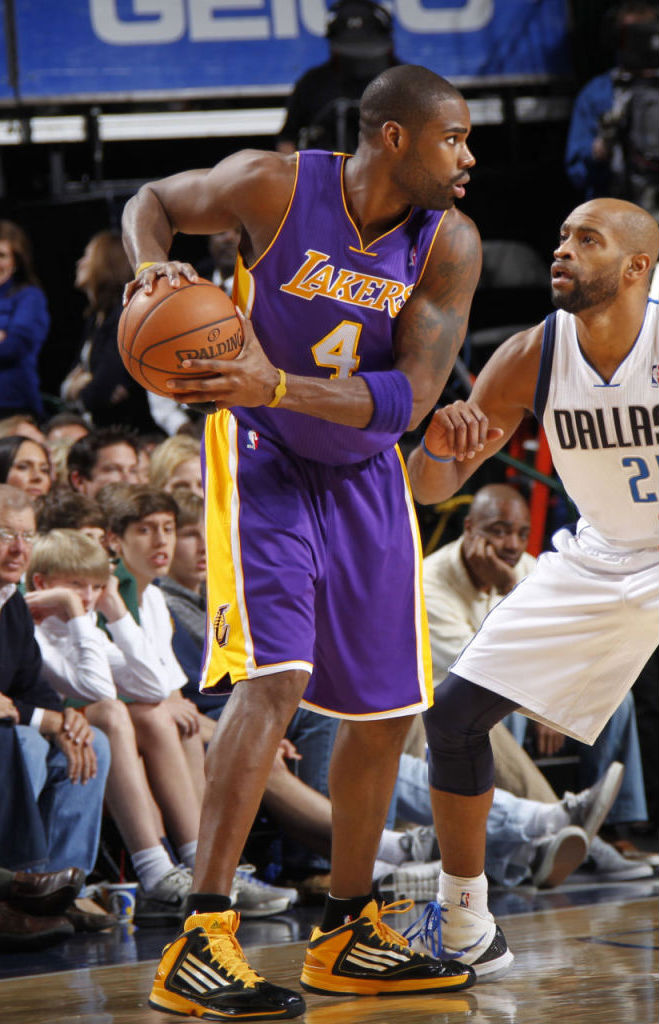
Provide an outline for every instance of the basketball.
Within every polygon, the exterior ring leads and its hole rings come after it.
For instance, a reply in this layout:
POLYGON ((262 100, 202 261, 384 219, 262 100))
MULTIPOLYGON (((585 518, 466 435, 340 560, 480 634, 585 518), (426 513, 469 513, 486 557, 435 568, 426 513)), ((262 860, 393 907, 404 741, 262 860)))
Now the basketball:
POLYGON ((118 328, 118 347, 124 365, 133 378, 146 389, 156 394, 172 397, 172 392, 166 386, 167 380, 178 377, 200 378, 205 375, 198 370, 180 366, 184 359, 233 359, 240 353, 243 343, 243 332, 232 301, 223 290, 203 278, 192 284, 182 277, 180 287, 172 288, 166 278, 158 277, 150 295, 141 288, 135 293, 121 315, 118 328))

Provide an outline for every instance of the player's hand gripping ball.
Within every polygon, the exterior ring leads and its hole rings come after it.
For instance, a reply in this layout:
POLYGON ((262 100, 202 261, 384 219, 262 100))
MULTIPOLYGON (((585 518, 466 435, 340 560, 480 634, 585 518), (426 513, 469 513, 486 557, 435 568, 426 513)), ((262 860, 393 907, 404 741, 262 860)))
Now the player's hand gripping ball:
POLYGON ((180 365, 187 359, 233 359, 240 353, 244 341, 242 328, 232 301, 226 293, 202 277, 194 284, 182 278, 179 288, 172 288, 165 277, 158 277, 150 295, 141 288, 135 292, 120 316, 118 331, 118 348, 126 369, 139 384, 155 394, 172 397, 172 391, 165 386, 167 381, 176 377, 198 379, 205 375, 198 370, 180 365))

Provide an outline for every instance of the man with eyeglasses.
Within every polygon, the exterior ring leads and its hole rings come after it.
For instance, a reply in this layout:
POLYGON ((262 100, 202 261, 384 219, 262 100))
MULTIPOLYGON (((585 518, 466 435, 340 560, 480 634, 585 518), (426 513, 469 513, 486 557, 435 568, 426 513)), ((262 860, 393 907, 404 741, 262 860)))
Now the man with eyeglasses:
MULTIPOLYGON (((109 745, 105 735, 90 727, 83 715, 63 703, 41 676, 41 658, 35 637, 32 617, 17 586, 28 564, 36 530, 34 509, 26 493, 8 485, 0 485, 0 702, 0 765, 6 790, 0 821, 0 864, 11 869, 29 868, 47 872, 75 867, 89 874, 94 866, 97 853, 105 785, 110 760, 109 745)), ((0 902, 0 931, 4 931, 2 909, 0 902)))

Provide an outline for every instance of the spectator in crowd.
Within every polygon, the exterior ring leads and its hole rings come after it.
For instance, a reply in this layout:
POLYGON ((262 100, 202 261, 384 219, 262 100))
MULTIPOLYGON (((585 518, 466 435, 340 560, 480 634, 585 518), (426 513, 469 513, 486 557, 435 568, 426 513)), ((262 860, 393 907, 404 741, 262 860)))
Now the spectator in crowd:
POLYGON ((81 493, 67 488, 60 488, 52 490, 37 506, 37 528, 39 533, 46 533, 54 529, 72 529, 77 530, 104 546, 106 542, 107 517, 101 506, 96 500, 87 497, 81 493))
MULTIPOLYGON (((37 805, 43 833, 39 838, 44 851, 43 863, 30 865, 50 872, 75 866, 89 875, 96 861, 106 780, 110 762, 110 752, 106 737, 92 727, 78 711, 64 705, 42 676, 42 662, 31 616, 17 585, 27 567, 31 548, 36 536, 35 516, 30 499, 24 492, 8 485, 0 485, 0 662, 0 706, 3 718, 10 720, 20 742, 22 757, 37 805)), ((12 862, 4 855, 3 844, 16 837, 3 830, 0 840, 0 862, 10 868, 21 868, 23 864, 12 862)), ((35 838, 27 834, 27 816, 24 812, 12 830, 27 844, 35 838)), ((32 826, 37 827, 37 821, 33 815, 32 826)))
POLYGON ((169 438, 152 450, 149 469, 150 482, 153 487, 172 493, 179 487, 186 487, 203 497, 203 486, 201 470, 200 445, 197 440, 184 434, 178 434, 169 438))
POLYGON ((140 435, 138 439, 138 451, 137 482, 145 486, 149 485, 150 481, 150 472, 151 458, 153 451, 163 443, 169 436, 162 431, 158 430, 147 434, 140 435))
POLYGON ((0 439, 0 483, 5 483, 23 490, 34 500, 43 496, 51 490, 53 475, 49 450, 43 443, 20 436, 9 436, 0 439))
POLYGON ((10 436, 23 436, 43 443, 45 440, 45 436, 39 426, 35 417, 28 413, 25 414, 21 413, 6 417, 0 420, 0 438, 10 436))
POLYGON ((241 233, 236 229, 228 229, 208 236, 208 247, 209 257, 199 262, 198 268, 200 276, 210 280, 228 294, 232 294, 235 265, 241 233))
POLYGON ((68 486, 68 474, 67 463, 69 450, 75 441, 89 434, 90 428, 82 417, 74 413, 68 412, 64 412, 54 415, 44 426, 44 432, 52 460, 54 483, 58 486, 68 486))
MULTIPOLYGON (((424 560, 424 593, 428 616, 435 686, 439 686, 457 655, 465 648, 493 607, 531 571, 536 561, 526 550, 530 527, 530 517, 527 503, 519 492, 508 485, 487 485, 476 492, 460 538, 438 549, 424 560)), ((624 762, 625 771, 616 801, 612 805, 611 820, 630 820, 646 816, 642 771, 632 697, 630 693, 607 724, 592 748, 570 740, 585 765, 578 778, 581 788, 591 787, 604 775, 613 761, 624 762)), ((499 723, 490 731, 498 786, 519 796, 529 796, 544 802, 555 802, 558 798, 550 785, 503 724, 499 723)), ((614 848, 598 837, 590 844, 589 853, 597 873, 622 880, 635 877, 634 867, 617 854, 614 848)), ((542 753, 554 753, 563 745, 564 737, 548 727, 536 724, 542 753)))
POLYGON ((72 443, 90 433, 90 427, 82 416, 75 413, 65 411, 53 415, 44 425, 44 434, 49 444, 64 438, 70 439, 72 443))
POLYGON ((357 143, 359 101, 368 82, 385 69, 398 63, 393 52, 393 25, 391 16, 385 8, 369 0, 340 0, 330 8, 326 31, 330 52, 329 61, 310 69, 297 81, 288 102, 286 119, 279 136, 277 146, 280 152, 292 152, 298 149, 322 149, 353 153, 357 143))
MULTIPOLYGON (((115 573, 119 580, 119 588, 129 609, 139 623, 151 648, 162 679, 170 691, 164 707, 178 729, 195 795, 188 800, 191 811, 198 815, 204 781, 204 755, 200 732, 199 716, 196 707, 179 693, 185 682, 185 676, 172 650, 172 622, 162 594, 154 581, 168 572, 175 547, 178 507, 170 494, 149 487, 123 486, 114 489, 114 495, 109 502, 108 515, 109 521, 108 540, 111 550, 120 558, 115 573)), ((130 707, 136 729, 147 729, 153 712, 147 704, 130 707)))
POLYGON ((576 97, 571 116, 565 156, 567 174, 573 185, 588 199, 603 196, 616 196, 638 203, 655 216, 659 216, 659 75, 659 4, 650 0, 629 0, 612 11, 616 41, 616 66, 588 81, 576 97))
POLYGON ((50 318, 45 295, 41 289, 33 267, 30 243, 22 228, 9 220, 0 220, 0 418, 16 413, 30 412, 40 419, 43 414, 37 358, 50 329, 50 318))
POLYGON ((137 477, 139 442, 135 434, 126 428, 118 427, 108 427, 96 430, 75 442, 70 449, 67 459, 70 485, 73 489, 93 498, 101 488, 110 483, 137 483, 137 477))
POLYGON ((140 921, 169 914, 175 921, 191 884, 191 870, 173 863, 163 844, 155 822, 162 819, 173 844, 185 854, 196 837, 196 817, 187 812, 181 816, 178 793, 155 805, 152 792, 167 793, 174 772, 186 798, 187 767, 178 737, 166 716, 161 735, 164 746, 162 758, 148 759, 146 775, 140 759, 141 734, 134 729, 131 715, 140 704, 157 707, 169 694, 168 683, 154 657, 153 646, 126 607, 118 591, 118 580, 112 575, 108 555, 98 542, 73 529, 55 529, 36 540, 28 571, 26 601, 35 620, 35 632, 42 654, 45 678, 62 697, 84 703, 86 719, 107 734, 113 756, 106 789, 106 803, 130 855, 140 886, 140 921), (107 634, 96 625, 96 610, 104 614, 107 634), (168 764, 168 775, 160 777, 165 756, 168 764))
POLYGON ((122 296, 124 285, 133 275, 124 252, 119 232, 104 230, 91 237, 77 265, 75 286, 84 292, 88 301, 84 340, 77 363, 62 383, 61 395, 64 400, 89 413, 96 428, 125 424, 141 432, 152 430, 155 424, 150 414, 147 392, 133 379, 124 366, 119 353, 117 342, 118 325, 122 310, 122 296))

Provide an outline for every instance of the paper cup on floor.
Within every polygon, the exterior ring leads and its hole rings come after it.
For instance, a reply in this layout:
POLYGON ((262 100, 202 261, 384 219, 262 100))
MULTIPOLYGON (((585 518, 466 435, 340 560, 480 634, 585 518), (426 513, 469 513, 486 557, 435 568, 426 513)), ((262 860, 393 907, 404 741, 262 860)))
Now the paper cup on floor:
POLYGON ((134 917, 137 886, 137 882, 123 882, 112 884, 108 883, 102 886, 103 900, 108 911, 116 915, 120 922, 132 922, 134 917))

